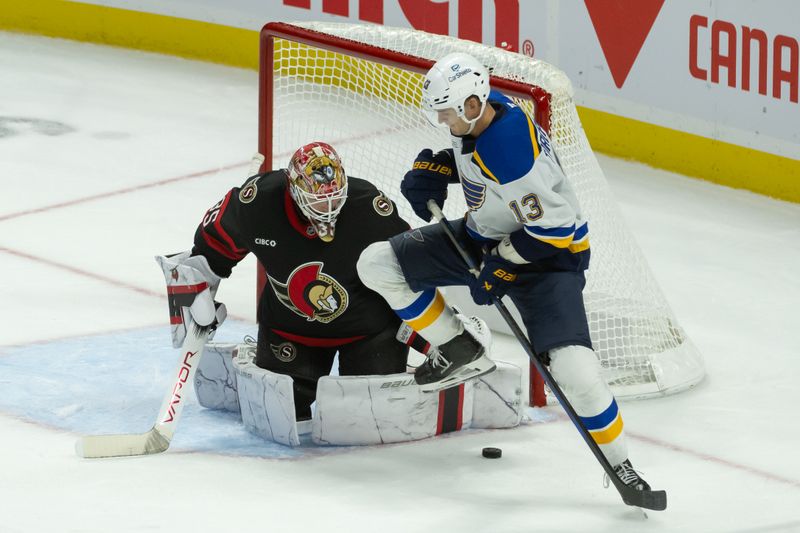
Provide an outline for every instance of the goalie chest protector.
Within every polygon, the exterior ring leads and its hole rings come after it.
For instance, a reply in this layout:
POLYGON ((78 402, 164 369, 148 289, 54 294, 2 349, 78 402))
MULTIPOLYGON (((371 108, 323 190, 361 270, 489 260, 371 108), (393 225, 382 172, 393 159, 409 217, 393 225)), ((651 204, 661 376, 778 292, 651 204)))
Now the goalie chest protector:
POLYGON ((233 267, 249 253, 254 253, 266 270, 267 278, 258 306, 258 324, 276 330, 313 338, 345 338, 369 336, 379 332, 399 320, 382 297, 362 284, 356 270, 356 263, 362 251, 371 243, 385 240, 408 229, 408 224, 399 217, 395 205, 368 181, 349 176, 347 200, 338 217, 333 240, 326 243, 317 237, 312 226, 301 217, 288 191, 284 171, 280 170, 252 177, 240 187, 231 189, 223 199, 207 211, 196 232, 193 253, 206 256, 212 269, 221 276, 228 277, 233 267))

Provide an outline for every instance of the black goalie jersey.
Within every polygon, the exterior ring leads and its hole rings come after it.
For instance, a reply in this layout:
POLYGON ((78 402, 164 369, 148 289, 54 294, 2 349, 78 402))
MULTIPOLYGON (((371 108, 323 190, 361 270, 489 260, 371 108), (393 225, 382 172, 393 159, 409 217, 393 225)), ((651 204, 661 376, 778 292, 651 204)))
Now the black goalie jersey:
POLYGON ((349 177, 347 200, 337 219, 334 240, 327 243, 316 237, 313 227, 300 216, 288 190, 284 170, 280 170, 250 178, 241 188, 232 188, 222 200, 207 211, 195 234, 193 253, 205 256, 213 270, 222 277, 228 277, 233 267, 249 253, 253 252, 266 270, 267 278, 258 305, 258 327, 267 327, 286 339, 313 346, 343 344, 376 334, 399 320, 383 298, 362 284, 356 270, 356 263, 362 251, 371 243, 385 240, 408 229, 408 224, 400 218, 393 203, 368 181, 349 177))

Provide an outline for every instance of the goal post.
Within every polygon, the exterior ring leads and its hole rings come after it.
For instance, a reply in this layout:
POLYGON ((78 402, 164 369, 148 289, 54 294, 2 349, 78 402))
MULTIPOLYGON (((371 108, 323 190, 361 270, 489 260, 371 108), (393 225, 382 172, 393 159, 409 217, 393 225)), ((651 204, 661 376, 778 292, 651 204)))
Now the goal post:
MULTIPOLYGON (((470 53, 491 69, 491 86, 509 96, 546 130, 589 221, 592 255, 584 296, 592 340, 607 381, 618 398, 638 398, 663 395, 683 390, 701 381, 705 373, 702 358, 678 323, 634 239, 625 224, 583 130, 573 101, 570 81, 561 70, 543 61, 478 43, 409 29, 363 24, 309 22, 288 24, 275 22, 265 25, 261 32, 259 90, 259 152, 265 156, 264 169, 282 168, 297 147, 316 140, 332 143, 342 157, 348 174, 368 179, 395 201, 402 217, 415 227, 423 224, 400 194, 400 181, 421 148, 442 149, 450 146, 448 134, 429 125, 420 110, 422 77, 438 58, 455 51, 470 53)), ((459 184, 451 185, 444 211, 447 218, 461 218, 467 209, 459 184)), ((531 376, 531 404, 542 405, 546 399, 543 383, 531 376)), ((259 265, 259 294, 263 287, 263 271, 259 265)), ((502 332, 501 320, 488 322, 502 332)), ((483 307, 481 317, 489 312, 483 307)))

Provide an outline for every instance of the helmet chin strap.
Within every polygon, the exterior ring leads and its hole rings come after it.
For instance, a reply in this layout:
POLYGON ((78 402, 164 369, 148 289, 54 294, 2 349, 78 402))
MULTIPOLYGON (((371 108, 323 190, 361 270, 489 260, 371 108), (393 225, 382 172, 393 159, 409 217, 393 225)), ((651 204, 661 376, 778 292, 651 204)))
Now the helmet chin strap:
POLYGON ((470 125, 467 131, 464 135, 470 135, 474 129, 475 125, 476 125, 478 120, 482 117, 485 110, 486 105, 486 101, 482 102, 480 111, 477 117, 471 120, 462 117, 462 121, 463 120, 470 125))
POLYGON ((474 129, 476 123, 478 119, 477 118, 470 121, 468 121, 469 125, 469 127, 466 133, 466 135, 470 135, 474 129))

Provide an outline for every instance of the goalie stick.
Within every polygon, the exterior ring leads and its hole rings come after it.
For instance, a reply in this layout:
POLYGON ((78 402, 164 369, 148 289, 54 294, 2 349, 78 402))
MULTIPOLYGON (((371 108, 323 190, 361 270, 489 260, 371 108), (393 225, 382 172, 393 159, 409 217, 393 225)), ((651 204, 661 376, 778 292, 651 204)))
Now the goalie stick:
POLYGON ((177 367, 172 385, 162 404, 155 424, 148 432, 137 434, 94 435, 81 437, 76 444, 76 453, 82 458, 95 458, 148 455, 164 452, 169 446, 185 402, 185 394, 193 380, 196 368, 209 335, 213 328, 212 326, 202 327, 192 324, 181 349, 181 358, 177 367))
MULTIPOLYGON (((176 370, 173 383, 161 406, 157 419, 153 427, 148 432, 137 434, 118 434, 85 436, 76 441, 76 454, 84 458, 95 458, 149 455, 163 452, 168 449, 178 421, 183 411, 185 390, 193 381, 197 366, 208 338, 217 325, 216 321, 208 326, 202 327, 189 320, 186 337, 181 348, 182 355, 176 370)), ((248 176, 254 176, 259 173, 265 159, 264 155, 256 152, 251 159, 248 176)), ((173 298, 173 292, 187 292, 168 288, 168 297, 173 298)), ((187 309, 179 309, 181 316, 190 316, 187 309)))
MULTIPOLYGON (((538 371, 561 405, 619 493, 625 504, 633 506, 658 511, 666 509, 667 501, 666 491, 660 490, 641 491, 627 485, 617 476, 612 467, 599 447, 550 373, 506 307, 500 299, 492 295, 492 302, 499 312, 531 360, 538 371)), ((479 270, 473 259, 466 251, 456 238, 452 228, 435 201, 429 199, 426 206, 440 224, 473 275, 478 276, 479 270)))

